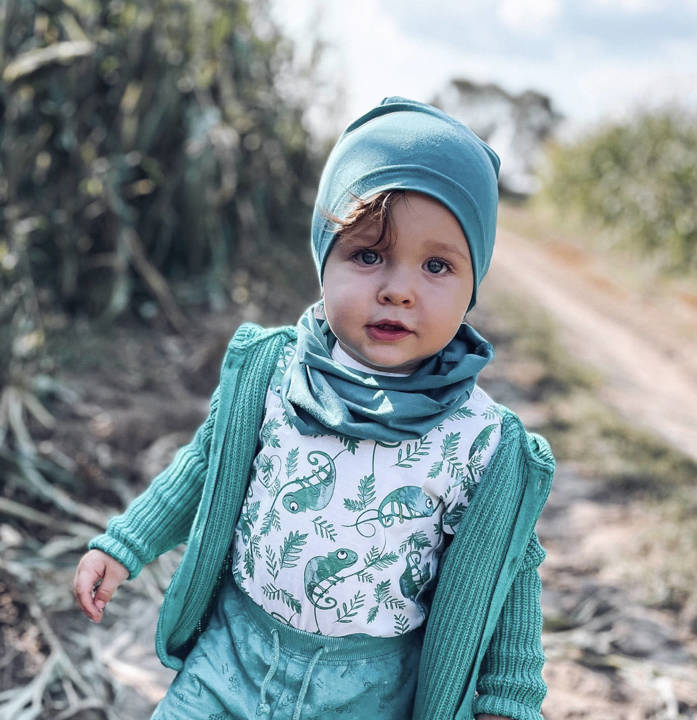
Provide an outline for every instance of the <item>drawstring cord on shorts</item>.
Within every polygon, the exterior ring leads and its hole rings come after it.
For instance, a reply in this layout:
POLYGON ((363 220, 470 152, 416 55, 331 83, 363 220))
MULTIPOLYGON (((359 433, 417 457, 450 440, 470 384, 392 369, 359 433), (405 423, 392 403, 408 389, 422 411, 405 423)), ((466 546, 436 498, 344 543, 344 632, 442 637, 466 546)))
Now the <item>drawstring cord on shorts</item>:
POLYGON ((264 718, 269 718, 271 709, 266 700, 266 693, 268 686, 277 670, 280 658, 280 644, 277 630, 273 629, 272 632, 274 646, 273 653, 273 659, 268 671, 262 683, 260 691, 260 703, 257 708, 257 716, 264 718))
POLYGON ((310 682, 312 673, 317 662, 323 653, 325 648, 320 647, 314 654, 308 666, 304 675, 302 685, 298 697, 292 720, 301 720, 302 705, 310 682))
MULTIPOLYGON (((266 694, 269 685, 277 671, 280 659, 280 644, 278 630, 272 630, 273 644, 273 659, 261 686, 260 693, 260 702, 257 708, 257 717, 265 719, 270 717, 271 708, 267 701, 266 694)), ((292 720, 301 720, 302 708, 303 704, 315 666, 326 648, 320 647, 314 654, 306 669, 298 696, 292 720)))

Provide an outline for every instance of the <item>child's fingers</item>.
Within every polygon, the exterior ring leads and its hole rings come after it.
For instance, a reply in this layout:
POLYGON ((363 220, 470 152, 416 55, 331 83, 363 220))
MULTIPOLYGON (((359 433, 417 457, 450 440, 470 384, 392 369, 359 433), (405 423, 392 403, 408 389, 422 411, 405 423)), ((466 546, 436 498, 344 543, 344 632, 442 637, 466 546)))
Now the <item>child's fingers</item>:
POLYGON ((101 614, 106 605, 111 599, 117 587, 125 578, 121 573, 110 567, 107 567, 107 571, 97 589, 94 598, 94 605, 101 614))
POLYGON ((124 566, 109 556, 97 550, 91 550, 83 557, 78 566, 73 584, 74 594, 81 608, 89 618, 95 622, 100 622, 104 608, 111 598, 117 586, 128 577, 128 572, 124 566))
POLYGON ((93 596, 93 589, 95 585, 99 580, 101 576, 96 567, 90 563, 82 561, 78 567, 74 578, 73 589, 74 594, 83 612, 93 621, 98 622, 101 620, 101 614, 95 604, 93 596))

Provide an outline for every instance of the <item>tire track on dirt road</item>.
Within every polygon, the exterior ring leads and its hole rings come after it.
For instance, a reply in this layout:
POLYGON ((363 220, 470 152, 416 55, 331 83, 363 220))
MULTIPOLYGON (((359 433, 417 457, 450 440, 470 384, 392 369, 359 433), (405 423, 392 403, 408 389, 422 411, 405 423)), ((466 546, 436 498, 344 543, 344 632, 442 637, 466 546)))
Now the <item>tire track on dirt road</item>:
POLYGON ((557 321, 562 341, 574 355, 596 369, 605 379, 603 390, 606 400, 628 419, 659 434, 673 446, 697 461, 697 312, 682 305, 678 318, 678 299, 640 299, 619 285, 607 268, 601 269, 591 256, 573 247, 560 244, 536 244, 506 229, 499 229, 496 253, 491 273, 493 282, 517 291, 539 303, 557 321), (691 311, 694 316, 692 325, 684 321, 691 311))

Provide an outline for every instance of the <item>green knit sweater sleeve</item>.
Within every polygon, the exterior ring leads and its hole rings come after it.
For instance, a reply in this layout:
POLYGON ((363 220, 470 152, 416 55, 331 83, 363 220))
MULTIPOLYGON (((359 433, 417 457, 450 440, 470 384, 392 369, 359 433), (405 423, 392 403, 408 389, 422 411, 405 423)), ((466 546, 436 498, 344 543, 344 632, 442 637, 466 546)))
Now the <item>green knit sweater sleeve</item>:
POLYGON ((105 533, 94 538, 89 543, 89 549, 96 548, 112 556, 128 569, 130 580, 138 575, 143 566, 186 540, 198 506, 206 474, 215 418, 219 402, 219 388, 214 391, 211 399, 209 415, 188 444, 179 449, 170 465, 155 477, 147 489, 132 501, 124 513, 109 519, 105 533))
POLYGON ((546 693, 546 686, 541 675, 544 659, 541 637, 543 619, 540 605, 541 585, 538 568, 545 556, 536 534, 533 534, 505 602, 480 670, 473 709, 475 717, 480 714, 489 714, 517 720, 541 720, 540 708, 546 693))

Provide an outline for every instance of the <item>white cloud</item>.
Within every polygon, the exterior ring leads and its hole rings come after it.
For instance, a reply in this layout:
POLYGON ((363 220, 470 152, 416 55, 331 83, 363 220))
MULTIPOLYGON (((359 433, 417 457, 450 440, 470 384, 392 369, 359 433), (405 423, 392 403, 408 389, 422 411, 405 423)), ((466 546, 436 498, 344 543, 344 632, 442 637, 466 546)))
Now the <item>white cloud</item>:
POLYGON ((523 32, 538 32, 542 28, 547 29, 559 16, 561 11, 560 0, 502 0, 498 8, 497 13, 502 22, 512 30, 523 32))
MULTIPOLYGON (((481 82, 497 82, 512 93, 532 88, 549 95, 558 109, 580 125, 635 109, 641 104, 658 103, 677 98, 685 104, 697 105, 697 53, 692 38, 671 37, 671 25, 655 39, 661 42, 661 52, 638 53, 631 42, 616 42, 617 34, 591 32, 588 23, 579 30, 564 0, 500 1, 487 14, 488 24, 472 22, 471 33, 489 31, 492 43, 471 43, 468 25, 457 25, 460 5, 453 0, 436 0, 431 26, 424 15, 410 13, 411 0, 356 0, 350 7, 337 0, 322 2, 323 23, 312 22, 313 12, 305 12, 306 23, 284 23, 300 43, 307 42, 316 30, 327 43, 336 46, 336 52, 328 52, 321 75, 324 88, 346 87, 339 101, 328 94, 322 107, 322 88, 315 80, 312 108, 316 127, 322 127, 329 136, 388 95, 402 95, 428 101, 455 77, 481 82), (460 43, 449 42, 447 29, 462 35, 460 43), (534 52, 537 43, 545 43, 545 53, 534 52), (513 48, 508 44, 515 35, 521 42, 513 48), (496 39, 501 39, 502 47, 493 46, 496 39), (553 24, 554 33, 543 34, 553 24)), ((609 14, 618 4, 646 7, 654 0, 611 0, 586 0, 596 6, 595 15, 604 15, 598 5, 606 2, 609 14)), ((315 0, 296 0, 291 4, 275 0, 275 4, 295 17, 301 8, 317 8, 315 0)), ((628 22, 625 33, 627 41, 637 30, 628 22)), ((613 31, 622 32, 625 25, 619 20, 613 31)), ((482 0, 471 0, 478 9, 482 0)))
POLYGON ((615 11, 625 12, 637 14, 647 14, 661 10, 665 4, 664 0, 587 0, 590 7, 605 8, 615 11))

